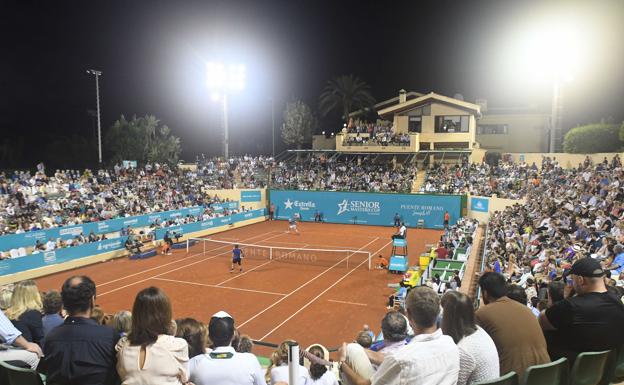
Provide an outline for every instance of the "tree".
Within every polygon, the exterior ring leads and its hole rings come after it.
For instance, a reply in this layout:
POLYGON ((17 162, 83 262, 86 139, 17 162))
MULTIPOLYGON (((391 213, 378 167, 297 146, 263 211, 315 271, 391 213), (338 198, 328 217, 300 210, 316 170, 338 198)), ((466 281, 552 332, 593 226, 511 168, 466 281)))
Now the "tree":
POLYGON ((109 130, 106 136, 106 149, 112 153, 111 162, 118 163, 123 160, 135 160, 141 163, 152 162, 177 164, 181 150, 181 146, 180 139, 172 135, 169 127, 165 125, 161 125, 159 120, 154 115, 148 115, 138 118, 135 116, 129 121, 122 115, 113 125, 109 130))
POLYGON ((313 132, 318 124, 317 120, 310 107, 301 101, 298 100, 287 104, 286 109, 283 114, 284 124, 282 128, 282 138, 287 145, 296 145, 299 150, 303 144, 311 142, 313 132))
POLYGON ((320 97, 319 109, 322 116, 326 116, 330 112, 334 110, 341 110, 342 114, 342 120, 346 122, 350 113, 359 109, 373 107, 375 100, 371 93, 369 85, 357 77, 351 74, 337 77, 327 82, 320 97))
POLYGON ((619 151, 623 145, 618 136, 618 127, 616 124, 600 123, 594 123, 583 126, 576 127, 570 130, 565 136, 563 144, 564 151, 568 153, 589 153, 612 152, 619 151))

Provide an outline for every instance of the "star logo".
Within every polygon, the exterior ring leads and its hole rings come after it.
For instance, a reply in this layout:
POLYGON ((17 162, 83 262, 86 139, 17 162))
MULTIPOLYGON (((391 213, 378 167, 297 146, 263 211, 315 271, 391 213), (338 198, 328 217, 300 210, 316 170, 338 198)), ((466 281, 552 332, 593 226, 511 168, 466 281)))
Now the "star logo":
POLYGON ((348 207, 348 202, 345 198, 341 203, 338 203, 339 210, 338 211, 337 215, 340 215, 348 210, 347 205, 348 207))
POLYGON ((292 207, 294 203, 294 201, 293 203, 290 199, 286 199, 288 200, 284 202, 285 206, 285 209, 292 209, 292 207))

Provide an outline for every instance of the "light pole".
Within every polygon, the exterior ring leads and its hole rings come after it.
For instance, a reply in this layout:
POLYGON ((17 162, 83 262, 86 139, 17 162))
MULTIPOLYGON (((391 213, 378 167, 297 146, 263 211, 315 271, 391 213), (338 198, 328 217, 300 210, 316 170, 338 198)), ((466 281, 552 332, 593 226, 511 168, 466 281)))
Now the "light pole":
POLYGON ((271 107, 272 127, 272 156, 274 160, 275 158, 275 118, 274 113, 275 105, 274 100, 275 99, 271 98, 271 107))
POLYGON ((102 163, 102 155, 101 132, 101 119, 99 89, 99 76, 101 76, 103 72, 91 69, 90 69, 86 71, 86 72, 95 76, 96 90, 97 113, 98 143, 98 161, 101 166, 102 163))
POLYGON ((225 160, 229 158, 229 138, 227 94, 231 91, 239 91, 244 88, 245 78, 245 67, 242 65, 236 65, 232 64, 227 66, 221 63, 209 62, 206 67, 207 81, 207 86, 212 92, 212 98, 215 100, 222 100, 223 104, 223 111, 224 139, 223 143, 225 160))
POLYGON ((555 153, 557 149, 558 142, 561 142, 559 137, 561 133, 562 111, 561 100, 562 102, 561 91, 561 83, 558 74, 555 75, 553 90, 553 96, 551 108, 551 126, 549 152, 551 153, 555 153))

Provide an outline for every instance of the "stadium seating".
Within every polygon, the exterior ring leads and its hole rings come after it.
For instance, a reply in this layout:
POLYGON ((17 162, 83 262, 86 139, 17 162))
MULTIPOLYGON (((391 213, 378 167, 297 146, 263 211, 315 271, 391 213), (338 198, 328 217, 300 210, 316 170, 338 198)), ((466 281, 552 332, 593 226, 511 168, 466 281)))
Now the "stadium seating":
POLYGON ((4 362, 0 361, 0 379, 2 384, 13 385, 45 385, 41 377, 35 370, 16 367, 4 362))
POLYGON ((489 381, 484 381, 475 383, 472 385, 517 385, 518 383, 518 376, 514 371, 510 372, 505 375, 493 380, 489 381))
POLYGON ((568 374, 569 366, 566 358, 562 358, 550 363, 539 365, 530 366, 524 374, 521 381, 521 385, 568 385, 568 374))
POLYGON ((601 352, 586 352, 579 354, 572 368, 571 375, 570 385, 598 385, 600 382, 604 374, 608 356, 611 351, 603 351, 601 352))

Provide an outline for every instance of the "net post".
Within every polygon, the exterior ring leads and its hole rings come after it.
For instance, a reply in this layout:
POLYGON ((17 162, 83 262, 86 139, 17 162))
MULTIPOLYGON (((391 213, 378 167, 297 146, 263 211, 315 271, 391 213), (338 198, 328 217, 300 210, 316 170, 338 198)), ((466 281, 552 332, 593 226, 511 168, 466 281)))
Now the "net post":
POLYGON ((371 259, 372 257, 371 252, 368 252, 368 270, 371 270, 372 266, 371 267, 372 263, 371 259))
POLYGON ((186 242, 186 252, 188 255, 189 251, 189 239, 187 239, 186 242))
POLYGON ((289 384, 293 385, 297 385, 298 380, 299 362, 299 345, 296 343, 289 343, 288 354, 289 383, 289 384))
POLYGON ((205 255, 206 253, 206 242, 204 241, 202 241, 203 245, 203 251, 202 255, 205 255))
POLYGON ((273 260, 273 247, 270 247, 269 250, 269 260, 273 260))

